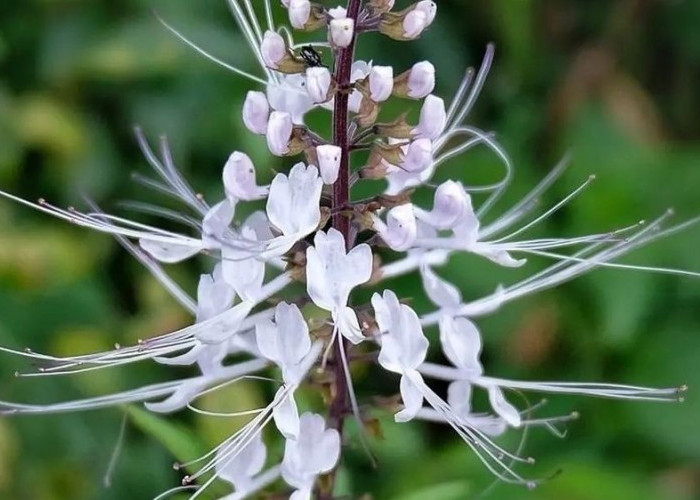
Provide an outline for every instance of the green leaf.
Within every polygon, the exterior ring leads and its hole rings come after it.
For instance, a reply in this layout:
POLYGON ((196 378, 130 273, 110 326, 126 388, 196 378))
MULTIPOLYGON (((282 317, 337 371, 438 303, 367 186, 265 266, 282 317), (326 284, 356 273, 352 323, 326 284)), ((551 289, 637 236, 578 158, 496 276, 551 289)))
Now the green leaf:
POLYGON ((469 483, 465 481, 454 481, 431 486, 408 494, 395 497, 394 500, 425 500, 429 499, 454 500, 461 500, 467 497, 470 491, 469 483))

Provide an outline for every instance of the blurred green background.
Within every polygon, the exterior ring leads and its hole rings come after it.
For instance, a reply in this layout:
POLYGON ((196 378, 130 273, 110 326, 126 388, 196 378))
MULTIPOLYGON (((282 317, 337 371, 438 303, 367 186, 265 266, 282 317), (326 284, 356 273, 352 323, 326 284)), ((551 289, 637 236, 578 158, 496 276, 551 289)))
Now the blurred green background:
MULTIPOLYGON (((400 68, 427 57, 438 67, 438 93, 447 97, 455 90, 465 67, 478 64, 488 41, 497 43, 496 64, 470 122, 497 133, 518 167, 515 184, 499 208, 508 207, 570 150, 573 166, 543 200, 552 204, 594 172, 599 178, 592 188, 533 234, 567 235, 617 228, 675 207, 678 221, 700 214, 700 1, 626 0, 440 0, 438 21, 420 41, 406 46, 370 34, 361 40, 360 56, 400 68)), ((384 440, 373 442, 380 464, 374 471, 358 447, 351 447, 339 481, 343 493, 393 500, 488 498, 560 500, 686 500, 700 498, 700 334, 700 285, 695 279, 603 269, 566 286, 515 303, 479 322, 486 343, 485 364, 490 375, 534 379, 611 381, 655 385, 691 385, 684 405, 660 405, 553 397, 544 412, 554 415, 577 410, 583 415, 562 441, 538 430, 528 436, 526 452, 538 458, 538 466, 523 473, 542 476, 561 469, 563 474, 534 491, 503 485, 486 492, 492 479, 450 430, 419 423, 399 425, 383 418, 384 440)), ((169 136, 178 165, 209 200, 221 196, 220 171, 229 153, 238 148, 251 154, 264 181, 285 165, 267 154, 263 139, 246 132, 238 116, 249 83, 202 59, 156 23, 152 8, 202 46, 229 62, 255 68, 224 0, 187 1, 123 0, 118 2, 75 0, 27 0, 0 4, 0 188, 31 199, 41 196, 63 205, 80 205, 83 192, 115 211, 123 199, 161 199, 130 181, 131 172, 149 173, 132 136, 132 125, 140 124, 150 138, 169 136)), ((190 318, 117 243, 0 200, 0 344, 56 354, 77 354, 123 345, 188 324, 190 318)), ((125 414, 116 409, 79 414, 0 419, 0 499, 28 500, 145 499, 179 483, 180 476, 170 467, 175 459, 193 458, 226 436, 238 423, 184 414, 165 420, 130 409, 123 450, 108 488, 102 484, 125 414)), ((68 378, 14 379, 13 371, 27 368, 23 361, 4 354, 0 358, 0 399, 45 402, 101 394, 173 376, 177 372, 148 364, 68 378)), ((446 272, 461 285, 468 300, 490 292, 497 283, 511 283, 545 264, 534 258, 526 270, 506 271, 473 259, 455 259, 446 272)), ((625 262, 698 270, 699 229, 695 228, 628 257, 625 262)), ((270 387, 244 385, 212 395, 202 406, 212 409, 248 408, 268 398, 270 387)), ((474 182, 499 175, 491 156, 477 152, 452 163, 446 172, 474 182)), ((388 376, 367 378, 358 373, 362 395, 395 393, 398 381, 388 376)), ((424 312, 428 307, 413 278, 390 283, 424 312)), ((172 269, 177 279, 191 290, 206 261, 172 269)), ((318 112, 311 120, 327 132, 327 115, 318 112)))

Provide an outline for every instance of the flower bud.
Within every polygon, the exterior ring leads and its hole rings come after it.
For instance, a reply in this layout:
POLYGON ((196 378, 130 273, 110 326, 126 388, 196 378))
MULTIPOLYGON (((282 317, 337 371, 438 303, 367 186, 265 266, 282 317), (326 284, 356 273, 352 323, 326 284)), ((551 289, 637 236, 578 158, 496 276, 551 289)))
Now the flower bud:
POLYGON ((433 95, 428 95, 425 100, 421 110, 419 123, 414 132, 416 138, 427 138, 433 140, 437 139, 442 133, 446 125, 447 118, 444 101, 440 98, 433 95))
POLYGON ((266 66, 273 69, 278 69, 279 65, 288 54, 286 44, 282 36, 276 32, 269 30, 265 32, 261 46, 261 55, 266 66))
POLYGON ((403 41, 418 38, 427 27, 434 21, 437 9, 436 4, 429 0, 423 0, 398 13, 387 12, 382 15, 379 27, 380 32, 394 39, 403 41))
POLYGON ((335 183, 338 177, 339 170, 342 154, 341 148, 335 145, 320 145, 316 149, 319 170, 324 183, 328 185, 335 183))
POLYGON ((422 10, 414 10, 407 14, 403 21, 402 25, 403 31, 402 35, 404 39, 412 40, 419 37, 427 26, 427 16, 422 10))
POLYGON ((309 0, 287 0, 286 5, 288 11, 290 23, 294 28, 307 31, 312 31, 320 28, 326 25, 327 21, 326 14, 326 9, 321 5, 313 3, 309 0))
POLYGON ((344 17, 344 18, 331 19, 329 29, 329 37, 332 45, 338 48, 347 48, 351 43, 354 36, 354 20, 350 18, 344 17))
POLYGON ((312 100, 317 104, 325 102, 330 99, 332 79, 329 69, 325 67, 311 67, 306 70, 306 85, 307 91, 312 100))
POLYGON ((369 76, 369 86, 370 98, 375 102, 382 102, 389 98, 393 90, 393 68, 390 66, 374 66, 371 70, 369 76))
POLYGON ((287 5, 290 23, 295 29, 303 29, 309 20, 311 13, 311 4, 309 0, 290 0, 288 6, 287 5))
POLYGON ((377 215, 373 217, 374 228, 385 243, 393 250, 401 252, 405 251, 412 247, 416 240, 417 236, 417 226, 412 204, 404 204, 391 209, 388 213, 386 223, 382 222, 377 215))
POLYGON ((437 6, 435 2, 430 0, 420 0, 415 6, 414 10, 423 12, 425 14, 426 18, 425 26, 426 28, 432 24, 436 16, 437 12, 437 6))
POLYGON ((412 68, 399 76, 395 79, 393 92, 396 96, 414 99, 420 99, 424 98, 434 90, 435 84, 435 68, 429 61, 424 61, 415 64, 412 68))
POLYGON ((328 9, 327 12, 329 16, 333 19, 338 19, 347 18, 347 10, 346 8, 341 6, 336 6, 338 7, 328 9))
POLYGON ((304 72, 306 66, 304 62, 294 57, 290 52, 283 37, 278 33, 270 30, 266 31, 260 48, 263 61, 267 67, 285 73, 292 74, 304 72))
POLYGON ((293 130, 292 118, 290 114, 285 112, 273 111, 270 116, 266 134, 268 146, 271 153, 277 156, 285 156, 289 151, 289 144, 293 130))
POLYGON ((431 164, 433 159, 432 154, 432 140, 425 138, 420 138, 410 143, 406 148, 405 155, 400 166, 403 170, 413 173, 420 172, 428 168, 431 164))
POLYGON ((256 173, 253 162, 246 154, 236 151, 230 155, 223 169, 223 181, 226 194, 230 199, 249 201, 259 199, 267 194, 267 188, 256 185, 256 173))
POLYGON ((244 102, 242 114, 245 126, 253 133, 264 135, 267 130, 267 125, 270 109, 268 101, 264 93, 256 91, 249 91, 244 102))

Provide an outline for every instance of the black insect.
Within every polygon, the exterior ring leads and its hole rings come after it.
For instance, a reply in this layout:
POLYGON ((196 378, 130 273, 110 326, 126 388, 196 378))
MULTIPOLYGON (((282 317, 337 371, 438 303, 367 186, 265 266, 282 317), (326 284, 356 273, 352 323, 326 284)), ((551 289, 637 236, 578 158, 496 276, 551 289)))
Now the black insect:
POLYGON ((310 45, 306 45, 301 48, 301 57, 304 61, 309 67, 325 67, 321 55, 310 45))

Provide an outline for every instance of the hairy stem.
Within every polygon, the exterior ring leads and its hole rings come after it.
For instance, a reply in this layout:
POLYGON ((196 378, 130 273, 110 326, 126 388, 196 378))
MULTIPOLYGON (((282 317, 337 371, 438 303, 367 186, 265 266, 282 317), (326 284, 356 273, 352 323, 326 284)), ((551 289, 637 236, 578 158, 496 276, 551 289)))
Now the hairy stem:
MULTIPOLYGON (((352 66, 354 59, 356 36, 353 36, 353 40, 347 48, 338 50, 335 61, 335 80, 338 86, 339 90, 335 97, 333 116, 333 143, 341 149, 342 153, 338 179, 333 186, 332 207, 333 214, 332 221, 332 226, 343 234, 348 248, 352 247, 350 219, 337 208, 347 206, 350 201, 350 166, 351 142, 348 129, 349 112, 348 108, 352 66)), ((350 407, 348 388, 342 364, 342 351, 347 348, 346 343, 340 335, 336 342, 333 367, 335 376, 335 395, 330 408, 329 425, 337 429, 342 436, 345 416, 349 413, 350 407)), ((347 9, 347 16, 357 22, 363 0, 348 0, 347 9)), ((318 495, 320 500, 327 500, 332 498, 332 493, 318 495)), ((335 474, 330 475, 329 492, 333 490, 335 474)))

